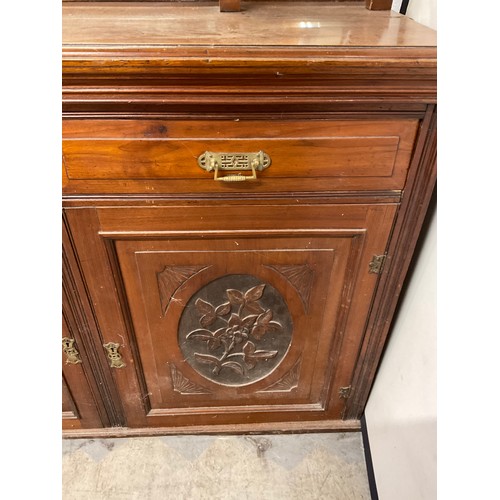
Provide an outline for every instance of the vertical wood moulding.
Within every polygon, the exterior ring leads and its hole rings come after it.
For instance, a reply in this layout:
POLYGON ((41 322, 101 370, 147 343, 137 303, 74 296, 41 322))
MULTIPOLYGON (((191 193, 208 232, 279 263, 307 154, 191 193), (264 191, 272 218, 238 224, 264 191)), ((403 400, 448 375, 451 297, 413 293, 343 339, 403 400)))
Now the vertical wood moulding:
MULTIPOLYGON (((348 313, 345 307, 341 307, 340 313, 336 323, 332 327, 332 331, 337 332, 333 339, 333 344, 330 350, 330 356, 329 371, 326 375, 326 378, 329 382, 322 394, 322 400, 327 402, 327 408, 332 405, 336 394, 333 388, 336 365, 340 357, 346 325, 348 320, 348 313)), ((341 305, 347 304, 351 301, 355 287, 356 277, 360 268, 359 264, 363 248, 364 238, 356 235, 352 240, 352 246, 347 267, 349 274, 344 280, 345 284, 342 291, 341 305)))
POLYGON ((368 324, 352 383, 353 387, 352 397, 348 401, 346 408, 345 419, 359 419, 363 413, 389 331, 392 324, 387 320, 392 318, 396 309, 398 300, 427 211, 436 182, 437 138, 436 122, 437 116, 435 105, 430 105, 422 123, 412 162, 419 163, 412 166, 413 174, 408 179, 400 209, 396 219, 395 226, 387 254, 387 258, 379 282, 373 307, 368 319, 368 324))
POLYGON ((82 366, 90 385, 103 424, 107 426, 124 426, 123 413, 117 393, 107 367, 107 361, 102 350, 102 340, 87 292, 83 277, 76 260, 70 232, 64 213, 63 214, 63 312, 74 336, 77 341, 82 358, 82 366), (87 372, 93 375, 88 377, 87 372))
POLYGON ((133 324, 124 286, 123 280, 121 276, 114 240, 103 238, 103 242, 109 263, 111 268, 122 315, 130 345, 128 346, 132 352, 132 356, 134 359, 135 372, 142 396, 141 401, 146 413, 150 413, 151 409, 147 388, 136 338, 134 331, 133 324))
MULTIPOLYGON (((86 349, 85 345, 90 334, 90 329, 81 303, 77 294, 72 293, 76 288, 72 275, 70 271, 65 252, 63 252, 62 313, 72 338, 74 338, 79 346, 79 351, 82 362, 80 365, 86 380, 90 388, 94 402, 103 425, 110 425, 111 420, 109 418, 108 413, 102 402, 104 396, 101 385, 95 375, 95 371, 92 367, 95 362, 93 349, 86 349), (94 374, 94 378, 89 376, 89 372, 94 374)), ((67 390, 71 393, 69 385, 67 390)))

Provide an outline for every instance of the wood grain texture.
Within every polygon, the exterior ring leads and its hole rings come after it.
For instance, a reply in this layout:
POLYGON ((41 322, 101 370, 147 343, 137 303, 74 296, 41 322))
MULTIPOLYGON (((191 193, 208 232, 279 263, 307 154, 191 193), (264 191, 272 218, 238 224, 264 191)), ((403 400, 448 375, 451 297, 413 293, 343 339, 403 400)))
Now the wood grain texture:
POLYGON ((352 383, 354 389, 352 397, 348 402, 345 417, 350 418, 360 418, 364 410, 391 324, 388 319, 393 317, 406 274, 410 265, 421 227, 436 183, 437 169, 437 110, 432 105, 428 111, 426 118, 423 122, 417 143, 412 174, 409 180, 407 194, 404 198, 400 209, 382 273, 376 300, 368 321, 367 330, 352 383))
POLYGON ((97 209, 98 224, 92 209, 68 210, 67 218, 78 225, 77 246, 85 273, 93 272, 87 283, 103 328, 123 336, 125 346, 136 346, 122 351, 128 367, 114 372, 129 427, 140 427, 208 423, 215 414, 219 423, 237 423, 241 421, 241 410, 253 422, 340 418, 345 402, 337 397, 338 388, 346 384, 359 348, 357 344, 362 337, 364 321, 377 278, 357 269, 366 269, 373 252, 385 247, 395 212, 395 206, 308 206, 268 206, 263 213, 259 206, 235 204, 228 219, 225 207, 220 205, 209 210, 201 204, 150 208, 146 206, 129 208, 119 206, 97 209), (188 379, 197 385, 208 388, 213 393, 208 400, 203 394, 193 394, 184 402, 185 396, 170 391, 168 362, 182 365, 184 376, 188 367, 176 353, 174 329, 181 311, 194 289, 224 273, 258 273, 266 281, 288 289, 287 302, 292 309, 298 332, 286 361, 272 377, 247 387, 234 388, 210 384, 190 369, 188 379), (164 269, 165 261, 178 266, 185 262, 201 267, 208 262, 212 265, 189 279, 190 285, 174 295, 167 319, 157 315, 161 310, 156 273, 164 269), (311 296, 311 311, 304 317, 302 298, 284 277, 278 285, 279 275, 264 265, 270 264, 287 265, 302 262, 319 251, 318 257, 307 261, 309 266, 322 268, 323 272, 314 274, 326 283, 316 283, 311 296), (295 365, 299 351, 304 355, 299 388, 284 399, 283 393, 258 392, 283 378, 295 365), (130 325, 122 331, 113 296, 120 284, 116 279, 125 284, 124 299, 130 309, 130 325), (116 248, 118 267, 114 272, 105 269, 98 248, 104 245, 103 238, 109 241, 108 248, 116 248), (336 248, 335 266, 328 272, 320 254, 330 248, 336 248), (323 307, 324 291, 332 274, 340 285, 329 290, 330 300, 323 307), (313 326, 313 332, 324 332, 315 340, 316 333, 306 335, 306 322, 313 326), (350 331, 349 342, 343 342, 343 328, 350 331), (336 324, 334 341, 331 336, 331 327, 336 324), (258 262, 265 264, 258 270, 258 262))
MULTIPOLYGON (((102 192, 102 183, 109 180, 136 181, 146 193, 158 189, 164 192, 168 184, 176 192, 227 192, 236 189, 240 192, 295 191, 382 189, 395 190, 403 188, 418 123, 414 118, 393 120, 353 121, 289 121, 277 120, 272 122, 229 120, 224 121, 134 120, 65 120, 63 124, 63 157, 65 173, 65 192, 74 191, 74 181, 86 181, 87 189, 102 192), (199 167, 197 158, 206 151, 219 152, 257 152, 262 150, 271 157, 271 165, 258 174, 258 180, 235 186, 213 181, 213 173, 209 173, 199 167)), ((114 185, 120 189, 125 185, 121 182, 114 185)))
POLYGON ((63 420, 62 424, 64 429, 85 428, 98 428, 109 424, 109 420, 96 378, 93 376, 92 363, 93 352, 89 352, 88 344, 86 337, 88 333, 85 316, 81 308, 81 300, 76 294, 74 279, 70 271, 67 252, 63 255, 62 326, 62 337, 72 339, 76 345, 81 363, 69 364, 66 354, 62 353, 63 399, 63 420))
POLYGON ((81 390, 86 392, 82 394, 83 402, 81 411, 82 416, 89 414, 90 418, 81 424, 87 427, 96 427, 114 425, 124 425, 123 414, 109 371, 105 367, 107 363, 106 358, 102 350, 102 342, 91 304, 86 293, 86 286, 80 272, 78 258, 75 254, 70 231, 64 218, 63 221, 63 298, 62 302, 63 312, 63 336, 74 338, 77 342, 79 352, 82 360, 82 364, 67 366, 63 358, 63 369, 70 389, 76 399, 81 390))
POLYGON ((351 110, 358 104, 389 108, 396 105, 436 102, 436 33, 394 12, 368 11, 361 5, 297 2, 279 4, 254 2, 246 4, 242 13, 221 15, 213 4, 180 5, 160 4, 72 4, 63 6, 63 108, 65 112, 97 111, 178 112, 211 112, 224 106, 227 112, 273 110, 277 112, 296 110, 321 111, 334 110, 346 103, 351 110))
POLYGON ((168 4, 164 3, 123 2, 119 3, 63 4, 63 45, 66 50, 75 47, 102 47, 108 45, 114 48, 136 46, 188 47, 214 47, 206 56, 213 57, 223 52, 224 47, 250 47, 254 46, 291 47, 333 47, 337 46, 368 47, 427 47, 436 45, 435 32, 396 12, 369 12, 360 5, 318 2, 242 2, 242 12, 234 15, 221 16, 217 4, 205 2, 168 4))
MULTIPOLYGON (((365 9, 364 3, 242 1, 242 12, 220 14, 217 1, 191 3, 63 3, 63 201, 65 226, 64 317, 81 353, 83 378, 67 380, 64 414, 68 437, 228 432, 282 432, 357 429, 365 405, 435 181, 436 33, 396 13, 365 9), (235 153, 264 150, 273 161, 253 182, 219 183, 197 165, 197 156, 207 151, 235 153), (275 301, 262 311, 253 303, 254 314, 222 302, 224 294, 234 299, 267 287, 275 301), (289 324, 279 297, 284 300, 293 324, 292 338, 272 346, 258 343, 264 334, 289 324), (126 367, 111 369, 102 344, 117 342, 126 367), (86 420, 78 403, 80 390, 90 395, 100 421, 86 420), (253 379, 216 378, 222 368, 244 376, 265 360, 272 364, 253 379), (368 273, 372 255, 388 255, 381 275, 368 273), (212 295, 212 284, 227 276, 238 281, 212 295), (212 376, 197 368, 193 359, 215 368, 212 376), (203 299, 203 318, 189 300, 203 299), (186 345, 194 331, 193 355, 186 345)), ((382 2, 372 0, 367 7, 380 8, 382 2)))

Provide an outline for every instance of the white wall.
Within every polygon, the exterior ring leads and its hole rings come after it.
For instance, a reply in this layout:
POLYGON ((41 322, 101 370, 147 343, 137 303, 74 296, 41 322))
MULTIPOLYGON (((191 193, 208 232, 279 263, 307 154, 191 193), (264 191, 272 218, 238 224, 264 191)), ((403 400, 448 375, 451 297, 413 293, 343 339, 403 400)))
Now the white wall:
MULTIPOLYGON (((427 26, 437 31, 437 0, 410 0, 407 8, 406 15, 411 18, 422 24, 427 26)), ((393 6, 394 9, 394 3, 393 6)))
POLYGON ((434 215, 401 307, 366 408, 365 415, 377 488, 380 500, 426 500, 436 498, 436 283, 436 216, 434 215))
MULTIPOLYGON (((437 424, 436 393, 436 239, 436 216, 434 213, 429 226, 412 275, 371 392, 365 413, 366 422, 377 488, 380 500, 426 500, 435 499, 437 495, 436 460, 436 428, 437 424)), ((436 0, 411 0, 406 15, 435 29, 436 23, 436 0)))

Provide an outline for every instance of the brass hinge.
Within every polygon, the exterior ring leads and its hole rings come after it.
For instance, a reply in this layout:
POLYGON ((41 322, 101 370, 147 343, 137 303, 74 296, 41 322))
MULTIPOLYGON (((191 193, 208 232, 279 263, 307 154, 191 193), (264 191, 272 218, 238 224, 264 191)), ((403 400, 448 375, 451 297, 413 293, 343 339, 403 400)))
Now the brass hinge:
POLYGON ((351 391, 352 386, 350 385, 346 387, 341 387, 339 390, 339 397, 343 399, 347 399, 350 397, 351 391))
POLYGON ((380 274, 382 270, 386 257, 385 253, 382 255, 374 255, 370 263, 369 264, 369 273, 374 274, 380 274))

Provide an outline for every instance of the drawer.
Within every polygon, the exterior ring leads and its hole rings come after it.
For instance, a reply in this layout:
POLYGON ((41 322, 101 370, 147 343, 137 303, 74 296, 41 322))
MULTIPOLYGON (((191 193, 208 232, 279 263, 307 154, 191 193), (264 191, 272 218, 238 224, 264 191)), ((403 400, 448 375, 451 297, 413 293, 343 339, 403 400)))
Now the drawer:
MULTIPOLYGON (((390 120, 309 120, 305 121, 277 120, 262 121, 252 120, 171 121, 163 120, 66 120, 63 125, 63 141, 64 183, 66 192, 118 192, 209 192, 227 191, 233 189, 269 192, 278 191, 298 191, 401 190, 404 186, 418 125, 417 119, 394 119, 390 120), (216 182, 214 173, 201 168, 197 159, 205 152, 237 154, 265 152, 269 159, 267 168, 257 172, 257 179, 244 182, 216 182)), ((251 171, 246 172, 234 171, 217 175, 251 175, 251 171)))

